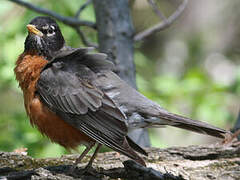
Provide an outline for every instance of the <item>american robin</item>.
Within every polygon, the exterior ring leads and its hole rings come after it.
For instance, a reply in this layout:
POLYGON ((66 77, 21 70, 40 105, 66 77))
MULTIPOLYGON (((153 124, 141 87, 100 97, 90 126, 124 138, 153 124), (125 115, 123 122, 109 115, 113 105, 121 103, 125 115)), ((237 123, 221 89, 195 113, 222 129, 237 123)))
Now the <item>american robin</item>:
POLYGON ((67 149, 73 149, 80 145, 85 145, 86 149, 76 161, 77 164, 88 152, 97 143, 97 147, 88 165, 91 165, 101 145, 105 145, 112 149, 125 155, 143 165, 146 166, 144 161, 135 151, 147 156, 147 154, 143 149, 132 141, 127 135, 128 131, 135 128, 156 127, 160 127, 163 125, 169 125, 221 138, 224 138, 224 134, 229 132, 199 121, 192 120, 175 114, 170 113, 129 86, 112 71, 114 66, 108 59, 107 55, 102 53, 90 53, 89 48, 72 48, 66 45, 64 39, 57 23, 51 17, 36 17, 27 25, 28 35, 25 41, 25 48, 23 53, 19 57, 16 63, 15 71, 16 77, 23 92, 25 108, 32 125, 37 127, 41 133, 45 135, 55 142, 63 146, 67 149))

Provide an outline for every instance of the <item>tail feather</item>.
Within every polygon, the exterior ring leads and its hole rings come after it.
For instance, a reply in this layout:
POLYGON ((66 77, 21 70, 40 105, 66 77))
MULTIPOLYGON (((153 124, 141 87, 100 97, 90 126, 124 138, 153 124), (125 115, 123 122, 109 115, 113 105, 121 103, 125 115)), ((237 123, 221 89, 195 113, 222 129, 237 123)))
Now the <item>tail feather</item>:
POLYGON ((146 156, 148 156, 147 152, 141 147, 135 143, 132 139, 127 136, 126 137, 127 141, 130 147, 134 149, 136 151, 146 156))
POLYGON ((180 128, 192 131, 203 134, 205 134, 219 138, 225 138, 225 134, 230 133, 232 132, 228 131, 218 128, 206 123, 200 121, 194 120, 178 115, 171 113, 167 112, 169 113, 164 112, 159 114, 159 118, 167 122, 165 123, 167 124, 159 123, 159 124, 156 122, 152 125, 156 126, 154 125, 169 125, 180 128))
POLYGON ((131 158, 140 164, 146 167, 146 165, 144 161, 134 150, 136 150, 136 151, 141 153, 145 155, 147 155, 147 153, 139 146, 133 142, 130 138, 126 137, 123 142, 122 146, 124 149, 124 151, 121 151, 123 154, 131 158))

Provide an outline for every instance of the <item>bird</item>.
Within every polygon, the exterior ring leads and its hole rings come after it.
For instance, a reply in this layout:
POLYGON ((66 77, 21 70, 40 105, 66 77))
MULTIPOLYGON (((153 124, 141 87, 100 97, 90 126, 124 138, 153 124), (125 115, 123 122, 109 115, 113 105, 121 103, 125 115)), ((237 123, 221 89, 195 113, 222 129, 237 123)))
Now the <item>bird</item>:
POLYGON ((140 128, 161 127, 168 125, 220 138, 224 138, 229 131, 219 128, 203 122, 194 120, 169 112, 156 103, 146 97, 130 86, 117 75, 114 73, 115 67, 106 54, 93 52, 91 48, 86 47, 74 48, 66 45, 64 38, 58 25, 53 18, 46 16, 37 16, 31 20, 27 26, 28 34, 25 40, 23 53, 19 55, 14 70, 16 78, 23 93, 25 110, 30 120, 31 125, 35 127, 52 141, 59 144, 68 150, 75 149, 80 145, 84 145, 86 148, 76 160, 75 163, 76 166, 95 145, 96 149, 86 167, 90 167, 98 152, 102 145, 104 145, 132 159, 141 165, 147 166, 143 159, 138 153, 147 156, 147 152, 128 137, 128 132, 134 129, 140 128))

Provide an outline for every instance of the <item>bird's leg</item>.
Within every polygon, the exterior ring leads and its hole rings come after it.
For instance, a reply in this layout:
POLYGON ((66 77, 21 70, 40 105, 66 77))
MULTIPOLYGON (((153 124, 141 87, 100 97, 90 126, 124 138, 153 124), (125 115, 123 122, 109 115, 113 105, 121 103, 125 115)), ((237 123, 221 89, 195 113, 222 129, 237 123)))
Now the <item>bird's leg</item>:
POLYGON ((74 164, 74 166, 77 166, 78 162, 79 164, 85 156, 91 149, 95 144, 96 143, 91 143, 93 144, 89 144, 91 145, 87 147, 86 148, 82 153, 76 160, 74 164))
MULTIPOLYGON (((73 173, 76 168, 78 163, 80 163, 83 158, 90 150, 95 144, 94 142, 93 144, 92 144, 86 148, 83 152, 76 160, 74 164, 71 168, 69 172, 71 174, 73 173)), ((97 142, 97 146, 94 152, 94 153, 88 163, 84 169, 81 173, 82 174, 83 174, 87 171, 88 171, 90 167, 91 167, 93 162, 96 157, 99 150, 102 145, 98 143, 97 142)))
POLYGON ((99 150, 102 145, 102 144, 97 143, 97 146, 94 152, 94 153, 91 158, 84 170, 86 171, 91 167, 93 162, 96 157, 99 150))
POLYGON ((70 173, 73 173, 76 168, 79 162, 80 164, 81 161, 91 149, 95 144, 96 143, 91 143, 90 145, 86 147, 86 148, 76 160, 72 167, 71 166, 70 173))

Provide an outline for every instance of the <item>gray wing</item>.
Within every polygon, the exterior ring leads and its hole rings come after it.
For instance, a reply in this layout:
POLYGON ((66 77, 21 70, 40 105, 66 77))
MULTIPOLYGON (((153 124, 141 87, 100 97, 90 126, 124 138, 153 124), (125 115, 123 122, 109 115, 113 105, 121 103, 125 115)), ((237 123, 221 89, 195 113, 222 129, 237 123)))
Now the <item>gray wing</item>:
POLYGON ((37 91, 43 103, 53 111, 57 113, 65 121, 100 143, 107 145, 107 146, 131 157, 131 154, 128 154, 128 150, 124 144, 126 140, 127 131, 127 127, 125 123, 125 116, 109 96, 108 96, 96 86, 92 83, 97 74, 93 71, 103 67, 106 68, 111 68, 110 64, 104 60, 105 56, 102 54, 95 54, 91 55, 86 53, 80 53, 76 52, 66 56, 54 59, 42 71, 37 84, 37 91), (101 61, 96 61, 96 59, 100 59, 101 61), (88 66, 92 66, 91 70, 88 66))

